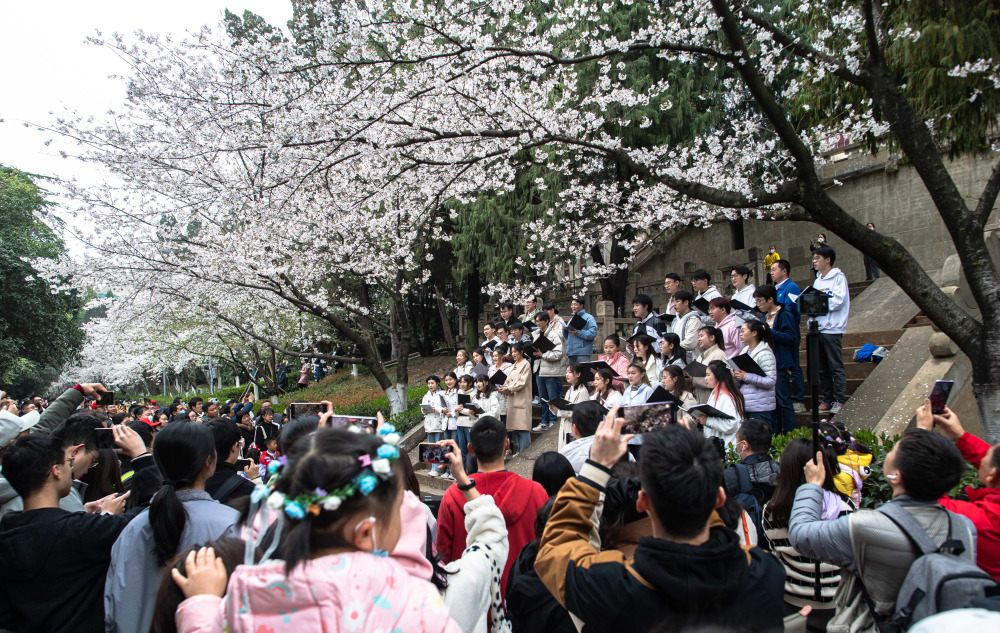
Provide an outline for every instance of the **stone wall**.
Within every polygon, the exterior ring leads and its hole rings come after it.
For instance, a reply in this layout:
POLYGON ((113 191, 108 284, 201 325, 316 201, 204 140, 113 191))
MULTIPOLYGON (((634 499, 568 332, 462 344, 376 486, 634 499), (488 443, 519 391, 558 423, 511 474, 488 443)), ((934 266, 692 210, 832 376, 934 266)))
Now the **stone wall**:
MULTIPOLYGON (((728 272, 734 264, 747 264, 756 273, 752 283, 759 284, 766 274, 762 262, 770 245, 775 245, 779 254, 793 265, 791 278, 797 281, 809 280, 810 240, 822 231, 837 254, 836 266, 843 269, 849 281, 862 281, 865 276, 861 253, 845 244, 834 232, 806 222, 743 221, 717 224, 705 229, 688 228, 658 248, 659 253, 646 253, 639 257, 630 279, 630 293, 645 292, 653 297, 657 306, 666 298, 661 283, 666 273, 675 271, 686 281, 696 268, 705 268, 712 273, 713 281, 725 295, 729 282, 728 272), (738 243, 740 223, 742 227, 743 246, 738 243)), ((895 236, 927 271, 940 270, 945 258, 954 253, 949 236, 915 169, 883 154, 872 156, 856 149, 831 157, 835 161, 824 168, 823 177, 838 180, 841 184, 831 184, 831 196, 849 213, 865 224, 872 221, 881 232, 895 236)), ((976 200, 992 170, 993 162, 985 158, 964 157, 946 164, 962 193, 976 200)), ((995 209, 991 227, 998 223, 995 209)))

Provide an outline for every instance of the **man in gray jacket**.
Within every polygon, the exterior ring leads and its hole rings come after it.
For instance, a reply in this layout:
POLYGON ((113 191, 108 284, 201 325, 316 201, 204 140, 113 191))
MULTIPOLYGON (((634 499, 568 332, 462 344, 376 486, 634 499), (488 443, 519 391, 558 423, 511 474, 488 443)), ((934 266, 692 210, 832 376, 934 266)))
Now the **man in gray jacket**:
MULTIPOLYGON (((861 510, 833 520, 823 520, 825 470, 822 459, 808 461, 804 469, 806 483, 797 490, 790 519, 789 538, 792 545, 802 555, 829 562, 859 573, 880 617, 888 617, 896 611, 896 598, 910 567, 919 555, 909 538, 884 510, 861 510)), ((976 529, 967 518, 953 515, 939 505, 938 499, 958 484, 966 468, 962 455, 953 443, 940 434, 915 428, 898 441, 884 460, 883 471, 893 491, 893 498, 885 504, 900 507, 917 521, 935 543, 940 544, 949 538, 962 541, 966 549, 963 555, 975 563, 976 529), (954 516, 963 529, 948 536, 954 516)), ((836 599, 836 614, 828 627, 829 631, 876 632, 877 626, 857 585, 857 576, 841 583, 836 599)))
MULTIPOLYGON (((72 512, 100 512, 102 499, 85 505, 82 498, 86 487, 78 478, 87 472, 98 456, 97 440, 94 429, 102 426, 96 418, 83 414, 73 415, 84 400, 84 396, 95 397, 106 390, 101 384, 86 384, 69 389, 43 412, 37 424, 31 429, 33 433, 50 433, 61 441, 68 460, 73 460, 72 472, 74 480, 70 493, 59 500, 59 508, 72 512)), ((137 471, 153 466, 153 460, 138 434, 122 425, 113 430, 116 442, 125 454, 132 458, 133 468, 137 471)), ((23 510, 22 501, 6 479, 0 476, 0 516, 11 511, 23 510)))

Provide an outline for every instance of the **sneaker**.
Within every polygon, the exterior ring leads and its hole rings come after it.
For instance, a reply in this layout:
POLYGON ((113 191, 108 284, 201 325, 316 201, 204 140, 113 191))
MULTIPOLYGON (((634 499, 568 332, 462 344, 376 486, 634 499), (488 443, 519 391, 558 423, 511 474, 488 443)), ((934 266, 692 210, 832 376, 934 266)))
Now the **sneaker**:
POLYGON ((798 414, 803 413, 807 413, 808 411, 804 403, 800 402, 793 402, 793 409, 794 413, 798 414))
POLYGON ((437 470, 430 470, 428 474, 429 474, 430 477, 439 477, 441 476, 441 472, 437 470))
POLYGON ((535 407, 537 406, 541 406, 541 401, 539 397, 535 397, 532 401, 532 406, 535 407))
POLYGON ((511 460, 512 459, 517 458, 519 455, 521 451, 520 450, 512 454, 511 460))
POLYGON ((532 428, 532 431, 537 432, 543 431, 548 428, 548 425, 544 423, 541 423, 532 428))
POLYGON ((843 404, 838 402, 835 402, 830 409, 830 414, 835 414, 840 412, 843 406, 843 404))
POLYGON ((830 412, 831 410, 831 405, 827 403, 824 402, 820 404, 819 409, 820 412, 830 412))
POLYGON ((441 475, 441 479, 445 479, 453 481, 455 480, 454 476, 449 472, 446 472, 441 475))
POLYGON ((509 449, 505 452, 504 459, 507 460, 508 460, 512 458, 512 454, 510 450, 509 449))

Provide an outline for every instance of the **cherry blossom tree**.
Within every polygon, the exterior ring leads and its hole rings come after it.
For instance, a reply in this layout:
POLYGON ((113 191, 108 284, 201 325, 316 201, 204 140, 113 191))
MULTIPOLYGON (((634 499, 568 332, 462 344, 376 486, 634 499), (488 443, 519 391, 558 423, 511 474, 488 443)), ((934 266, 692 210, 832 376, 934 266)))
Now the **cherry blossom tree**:
MULTIPOLYGON (((963 198, 944 161, 943 144, 957 138, 963 150, 996 153, 986 140, 996 121, 998 65, 980 51, 997 45, 995 17, 986 21, 977 46, 947 51, 946 90, 966 95, 939 108, 915 82, 928 51, 920 47, 927 3, 814 0, 749 4, 722 0, 499 2, 368 1, 340 4, 317 2, 301 15, 292 39, 252 38, 233 44, 203 30, 181 44, 142 35, 136 45, 119 38, 104 41, 133 64, 129 105, 109 121, 63 120, 55 128, 81 141, 84 156, 115 172, 125 185, 105 192, 76 192, 102 231, 103 274, 120 268, 147 273, 203 281, 224 289, 263 294, 326 322, 353 343, 396 407, 401 401, 411 328, 403 307, 407 293, 422 292, 431 243, 448 239, 443 214, 462 214, 463 205, 516 190, 525 163, 542 167, 533 187, 549 206, 544 216, 527 223, 531 241, 521 260, 542 278, 557 264, 612 240, 631 254, 673 227, 744 217, 815 221, 870 256, 971 359, 981 418, 991 439, 1000 439, 1000 278, 986 248, 984 230, 1000 189, 1000 163, 977 198, 963 198), (941 291, 906 249, 892 237, 868 230, 832 199, 820 174, 825 152, 840 136, 897 149, 918 173, 937 208, 961 259, 979 315, 969 314, 941 291), (666 113, 702 101, 711 115, 703 125, 664 136, 643 132, 667 125, 666 113), (393 381, 358 323, 388 331, 399 363, 393 381), (948 121, 971 110, 980 114, 978 133, 962 136, 948 121), (377 289, 382 308, 358 300, 357 284, 377 289), (683 80, 693 68, 710 74, 696 94, 683 80)), ((628 259, 585 268, 590 279, 617 273, 628 259)), ((499 285, 490 289, 516 295, 534 289, 499 285)))
POLYGON ((445 163, 467 178, 476 171, 487 187, 477 195, 508 190, 512 179, 509 157, 530 151, 566 183, 558 192, 557 221, 532 224, 538 245, 524 259, 541 274, 566 255, 615 237, 632 252, 659 232, 681 224, 701 224, 740 216, 817 222, 871 257, 972 360, 975 393, 988 438, 1000 440, 1000 277, 986 247, 984 231, 1000 190, 1000 163, 978 196, 964 198, 945 163, 946 145, 997 156, 988 140, 996 128, 998 74, 995 58, 975 54, 997 48, 997 22, 992 17, 969 24, 980 31, 955 51, 920 47, 921 27, 934 10, 952 24, 972 19, 959 8, 950 13, 929 3, 871 2, 734 3, 723 0, 677 0, 655 4, 628 0, 601 4, 571 0, 533 5, 516 2, 368 2, 330 9, 312 29, 314 57, 308 67, 319 76, 332 77, 350 67, 360 85, 375 86, 364 140, 391 129, 391 143, 379 144, 399 173, 413 174, 445 163), (970 314, 943 293, 897 239, 867 229, 831 198, 821 173, 825 151, 841 136, 862 141, 875 148, 889 144, 916 169, 951 236, 979 314, 970 314), (652 126, 651 111, 671 109, 677 96, 668 73, 639 89, 627 79, 630 66, 655 58, 682 68, 697 65, 718 71, 718 83, 710 102, 725 115, 706 133, 654 145, 630 142, 621 129, 652 126), (920 77, 934 54, 949 64, 936 77, 947 84, 936 92, 907 82, 920 77), (611 163, 623 167, 630 176, 614 188, 594 178, 611 163), (957 112, 983 122, 972 135, 959 133, 952 121, 957 112), (928 96, 951 92, 951 101, 938 109, 928 96), (613 225, 640 226, 632 240, 613 225), (605 112, 622 113, 610 127, 605 112), (581 219, 587 218, 594 231, 581 231, 581 219))

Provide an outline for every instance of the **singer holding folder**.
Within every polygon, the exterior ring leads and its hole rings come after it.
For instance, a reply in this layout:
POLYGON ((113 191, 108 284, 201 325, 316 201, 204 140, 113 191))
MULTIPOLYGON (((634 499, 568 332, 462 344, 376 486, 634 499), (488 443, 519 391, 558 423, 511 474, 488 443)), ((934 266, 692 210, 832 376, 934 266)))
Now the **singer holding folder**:
POLYGON ((747 321, 740 328, 741 341, 745 344, 740 356, 747 354, 764 375, 734 367, 733 375, 745 401, 746 417, 759 419, 769 425, 776 405, 775 390, 777 378, 777 366, 775 356, 769 345, 770 335, 767 326, 759 321, 747 321))

